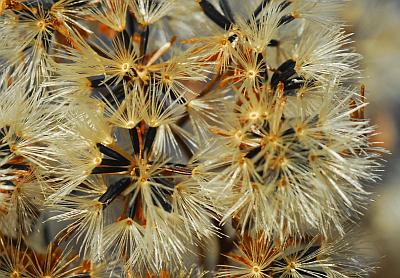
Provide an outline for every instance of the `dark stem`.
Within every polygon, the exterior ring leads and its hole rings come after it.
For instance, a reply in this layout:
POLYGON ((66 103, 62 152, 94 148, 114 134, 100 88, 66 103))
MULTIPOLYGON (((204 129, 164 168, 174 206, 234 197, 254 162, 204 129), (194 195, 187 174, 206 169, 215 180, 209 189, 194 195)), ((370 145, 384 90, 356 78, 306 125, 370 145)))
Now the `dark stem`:
POLYGON ((279 21, 278 26, 281 26, 289 23, 295 19, 295 17, 294 16, 289 14, 290 15, 286 15, 282 17, 279 21))
POLYGON ((116 167, 97 167, 92 170, 91 174, 111 174, 124 173, 128 170, 126 168, 116 167))
POLYGON ((254 19, 258 17, 258 16, 261 12, 262 11, 263 11, 268 4, 269 4, 270 0, 263 0, 260 4, 254 11, 252 15, 252 19, 253 17, 254 19))
POLYGON ((126 166, 125 167, 130 165, 130 163, 125 161, 118 160, 112 159, 102 159, 101 166, 114 166, 118 167, 118 166, 122 167, 126 166))
POLYGON ((224 14, 231 23, 233 23, 235 22, 231 7, 230 6, 228 2, 228 0, 219 0, 219 4, 224 14))
POLYGON ((125 163, 128 165, 130 164, 130 160, 126 158, 117 152, 112 149, 105 146, 99 143, 97 144, 96 144, 100 151, 102 153, 110 157, 125 163))
POLYGON ((139 128, 138 125, 131 129, 129 129, 129 131, 130 137, 133 150, 133 154, 135 155, 136 154, 138 155, 140 152, 140 145, 137 128, 139 128))
POLYGON ((216 9, 213 5, 206 0, 200 0, 200 2, 199 3, 203 11, 206 15, 209 18, 215 23, 222 28, 226 30, 229 30, 232 23, 223 15, 218 11, 216 9))
POLYGON ((157 132, 157 127, 152 127, 150 126, 147 131, 146 136, 144 143, 144 147, 143 152, 144 153, 150 152, 152 146, 154 142, 157 132))
POLYGON ((151 189, 153 193, 152 195, 153 201, 153 203, 159 207, 161 207, 167 212, 171 212, 172 210, 172 206, 168 200, 166 198, 165 194, 167 193, 171 194, 168 192, 164 192, 167 190, 157 188, 157 187, 152 186, 151 189))
POLYGON ((19 164, 7 163, 2 165, 1 164, 0 169, 11 169, 27 171, 31 168, 27 165, 19 164))
POLYGON ((118 196, 131 184, 132 180, 129 178, 123 178, 108 187, 106 192, 97 200, 103 204, 103 208, 105 208, 118 196))

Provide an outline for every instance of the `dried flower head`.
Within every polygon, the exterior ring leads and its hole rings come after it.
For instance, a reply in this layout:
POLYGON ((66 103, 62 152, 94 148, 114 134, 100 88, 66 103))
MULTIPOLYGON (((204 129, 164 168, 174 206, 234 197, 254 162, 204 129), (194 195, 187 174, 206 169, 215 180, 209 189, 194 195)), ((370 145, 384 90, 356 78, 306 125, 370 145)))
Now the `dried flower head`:
POLYGON ((362 264, 363 258, 352 249, 351 238, 345 238, 334 241, 327 240, 321 236, 310 237, 306 237, 302 239, 288 238, 280 242, 267 240, 266 236, 260 235, 254 238, 246 237, 241 237, 233 252, 226 254, 230 264, 225 265, 221 265, 215 277, 252 277, 256 278, 267 277, 344 277, 348 278, 353 277, 366 277, 371 269, 371 267, 366 267, 362 264), (361 263, 364 267, 359 267, 361 263))
POLYGON ((374 130, 365 117, 365 88, 354 82, 361 76, 357 65, 360 56, 352 51, 350 37, 335 14, 345 0, 219 0, 32 0, 0 0, 0 56, 2 60, 0 100, 0 233, 9 236, 0 251, 0 271, 9 277, 202 277, 208 241, 224 235, 229 225, 240 240, 235 251, 224 253, 232 264, 219 267, 216 277, 362 277, 369 269, 358 265, 346 239, 333 239, 344 235, 346 226, 360 215, 370 198, 364 183, 376 180, 381 149, 371 140, 374 130), (35 224, 42 231, 46 253, 36 252, 30 241, 35 224))

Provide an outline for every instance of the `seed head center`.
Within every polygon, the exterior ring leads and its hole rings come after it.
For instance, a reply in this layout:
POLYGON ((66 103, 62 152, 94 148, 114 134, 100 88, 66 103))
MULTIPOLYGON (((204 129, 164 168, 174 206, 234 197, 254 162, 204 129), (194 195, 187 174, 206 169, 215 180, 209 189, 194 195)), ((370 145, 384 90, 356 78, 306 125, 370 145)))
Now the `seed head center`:
POLYGON ((249 115, 249 119, 254 120, 258 119, 260 115, 260 113, 256 111, 252 111, 254 112, 250 112, 249 115))
POLYGON ((261 268, 257 265, 253 266, 252 270, 254 274, 259 274, 261 272, 261 268))
POLYGON ((126 62, 122 64, 121 68, 123 72, 128 72, 130 68, 130 64, 127 62, 126 62))

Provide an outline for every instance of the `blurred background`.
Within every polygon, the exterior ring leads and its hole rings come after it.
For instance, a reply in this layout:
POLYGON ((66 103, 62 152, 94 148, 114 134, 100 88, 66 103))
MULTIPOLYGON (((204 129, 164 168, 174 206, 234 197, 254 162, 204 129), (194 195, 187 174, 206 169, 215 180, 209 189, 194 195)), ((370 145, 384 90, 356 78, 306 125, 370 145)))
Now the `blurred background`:
POLYGON ((365 234, 367 244, 374 261, 378 260, 377 271, 370 277, 377 278, 400 278, 400 146, 399 134, 400 132, 400 0, 352 0, 349 4, 343 15, 348 24, 348 31, 355 34, 354 38, 356 51, 363 55, 363 74, 365 78, 360 82, 366 85, 368 102, 371 104, 367 107, 368 115, 376 126, 378 133, 377 137, 392 154, 385 156, 384 169, 382 180, 372 187, 375 201, 365 215, 360 228, 365 234))

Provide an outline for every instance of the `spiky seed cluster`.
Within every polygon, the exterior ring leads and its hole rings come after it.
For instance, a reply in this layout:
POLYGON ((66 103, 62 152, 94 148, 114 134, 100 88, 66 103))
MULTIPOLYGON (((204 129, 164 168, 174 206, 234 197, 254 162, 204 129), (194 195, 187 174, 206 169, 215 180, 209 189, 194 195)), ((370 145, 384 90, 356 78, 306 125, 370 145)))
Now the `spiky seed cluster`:
POLYGON ((296 239, 298 238, 287 238, 282 241, 270 241, 262 234, 252 238, 242 237, 231 253, 225 254, 231 264, 229 265, 222 265, 215 277, 251 277, 255 278, 266 277, 364 277, 372 269, 359 266, 363 264, 363 259, 357 256, 352 250, 353 246, 348 243, 352 240, 354 243, 354 238, 346 239, 342 238, 331 242, 320 235, 310 238, 296 239))
POLYGON ((353 83, 359 76, 357 68, 358 55, 349 50, 350 39, 334 14, 345 0, 251 0, 244 6, 240 0, 198 1, 168 0, 94 0, 28 1, 6 0, 0 2, 0 48, 2 83, 0 105, 0 233, 8 235, 1 238, 1 271, 10 277, 144 277, 201 277, 201 267, 192 268, 205 241, 222 235, 217 224, 231 224, 240 238, 236 251, 226 254, 230 265, 220 266, 216 277, 360 277, 368 270, 358 266, 347 244, 352 239, 341 238, 346 231, 345 227, 359 215, 369 198, 363 183, 375 180, 380 149, 370 142, 373 131, 365 117, 365 89, 353 83), (29 246, 30 231, 43 210, 53 213, 46 223, 60 222, 63 228, 51 242, 46 255, 39 255, 29 246), (338 231, 340 240, 332 239, 338 231))
POLYGON ((319 107, 304 108, 306 100, 298 97, 284 97, 283 86, 274 91, 264 90, 259 93, 249 93, 244 97, 239 98, 240 104, 227 109, 225 117, 222 117, 223 127, 213 129, 217 137, 216 142, 209 147, 209 152, 203 155, 204 165, 207 169, 207 174, 214 173, 211 183, 221 184, 221 190, 216 193, 218 199, 228 201, 229 208, 224 218, 236 217, 242 228, 242 232, 250 230, 256 233, 262 229, 269 234, 296 233, 301 232, 304 227, 314 227, 326 235, 333 227, 343 233, 342 222, 362 206, 367 194, 359 181, 376 178, 371 172, 375 166, 374 155, 366 151, 368 144, 368 135, 371 131, 364 120, 355 120, 351 118, 352 110, 348 110, 348 104, 353 92, 339 103, 333 100, 338 84, 332 84, 333 87, 326 90, 321 98, 319 107), (211 155, 216 148, 221 154, 217 157, 211 155), (228 194, 232 194, 232 198, 225 199, 228 194))
MULTIPOLYGON (((29 81, 18 81, 11 85, 7 85, 8 77, 3 74, 2 95, 2 100, 0 104, 0 166, 1 206, 0 223, 2 233, 13 235, 29 233, 38 217, 44 201, 44 193, 41 189, 41 185, 52 170, 54 158, 54 153, 50 146, 52 140, 50 134, 54 127, 54 107, 41 98, 41 92, 29 89, 29 81)), ((14 73, 18 74, 20 70, 16 69, 14 73)), ((14 74, 9 78, 15 78, 14 74)))

